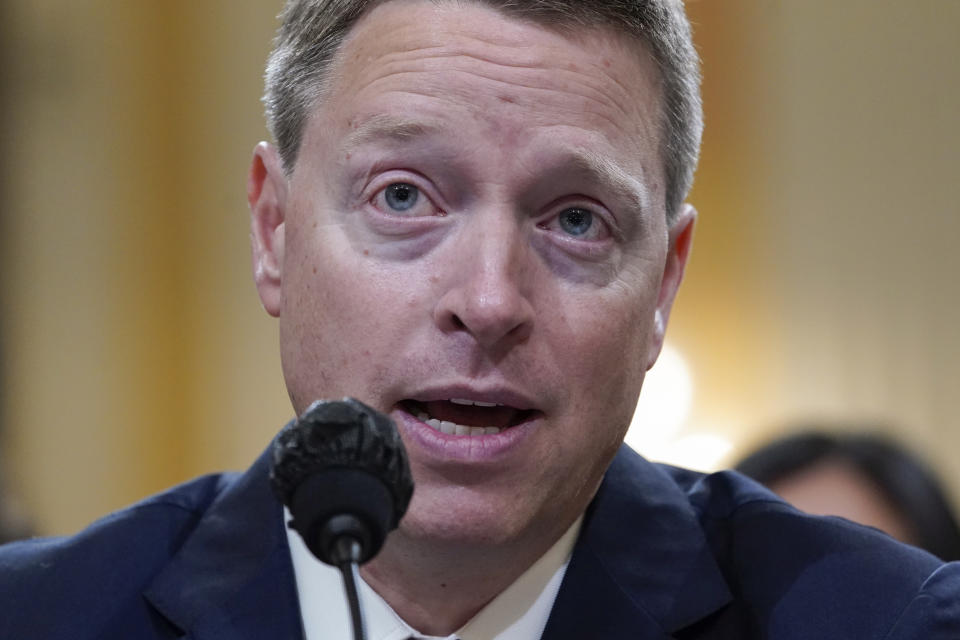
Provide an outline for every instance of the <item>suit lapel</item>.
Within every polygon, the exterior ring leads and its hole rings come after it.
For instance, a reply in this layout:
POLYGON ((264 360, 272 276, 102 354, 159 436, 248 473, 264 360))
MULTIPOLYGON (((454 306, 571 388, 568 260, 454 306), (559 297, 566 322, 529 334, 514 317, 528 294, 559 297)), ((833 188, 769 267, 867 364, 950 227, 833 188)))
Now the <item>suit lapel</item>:
POLYGON ((583 527, 544 634, 543 640, 570 640, 601 636, 604 640, 666 638, 718 610, 731 601, 731 594, 714 560, 698 521, 686 495, 664 471, 623 446, 615 458, 595 498, 586 514, 583 527))
MULTIPOLYGON (((687 496, 661 468, 650 464, 625 447, 618 453, 585 517, 584 524, 543 636, 543 640, 579 640, 592 637, 639 640, 665 638, 724 607, 732 597, 715 563, 687 496)), ((282 640, 302 640, 302 627, 294 575, 282 519, 282 509, 269 490, 269 456, 266 452, 243 476, 233 477, 175 556, 145 592, 145 597, 169 622, 195 640, 253 640, 267 637, 282 640)))
POLYGON ((146 599, 174 625, 196 640, 239 640, 267 638, 302 640, 301 619, 292 565, 282 521, 282 508, 269 490, 269 449, 244 475, 232 478, 228 486, 207 511, 173 559, 145 592, 146 599))

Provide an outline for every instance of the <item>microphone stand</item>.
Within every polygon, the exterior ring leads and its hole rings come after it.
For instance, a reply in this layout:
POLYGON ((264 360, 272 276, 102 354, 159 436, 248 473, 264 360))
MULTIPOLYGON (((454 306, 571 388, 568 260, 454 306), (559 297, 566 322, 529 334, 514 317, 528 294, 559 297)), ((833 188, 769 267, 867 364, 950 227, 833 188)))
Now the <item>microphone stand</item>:
POLYGON ((360 545, 355 539, 344 536, 337 539, 332 554, 335 564, 341 572, 351 615, 354 640, 366 640, 366 630, 364 618, 364 613, 358 589, 359 579, 358 562, 362 555, 362 550, 360 545))

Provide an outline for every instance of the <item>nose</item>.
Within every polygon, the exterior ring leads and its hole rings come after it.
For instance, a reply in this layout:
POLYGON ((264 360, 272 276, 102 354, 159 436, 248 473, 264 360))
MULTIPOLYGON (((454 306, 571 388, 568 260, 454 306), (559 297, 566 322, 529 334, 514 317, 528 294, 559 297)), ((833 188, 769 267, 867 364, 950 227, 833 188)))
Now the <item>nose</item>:
POLYGON ((534 311, 530 298, 533 266, 516 223, 506 224, 501 219, 480 229, 467 227, 451 259, 449 284, 438 300, 435 312, 435 321, 444 333, 465 333, 484 349, 508 347, 526 341, 533 327, 534 311))

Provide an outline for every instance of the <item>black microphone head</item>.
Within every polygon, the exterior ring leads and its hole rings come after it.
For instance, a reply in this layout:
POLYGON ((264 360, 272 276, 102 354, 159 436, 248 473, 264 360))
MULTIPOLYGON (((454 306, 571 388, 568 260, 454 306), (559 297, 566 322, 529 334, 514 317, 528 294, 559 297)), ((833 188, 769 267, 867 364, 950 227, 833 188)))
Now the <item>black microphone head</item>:
POLYGON ((271 486, 278 499, 287 506, 293 517, 290 526, 297 530, 313 554, 327 564, 336 564, 341 561, 334 548, 338 539, 351 538, 360 544, 359 563, 367 561, 379 551, 388 532, 395 528, 406 511, 413 492, 413 482, 404 447, 392 419, 351 397, 340 401, 316 401, 298 418, 285 426, 274 441, 272 453, 271 486))

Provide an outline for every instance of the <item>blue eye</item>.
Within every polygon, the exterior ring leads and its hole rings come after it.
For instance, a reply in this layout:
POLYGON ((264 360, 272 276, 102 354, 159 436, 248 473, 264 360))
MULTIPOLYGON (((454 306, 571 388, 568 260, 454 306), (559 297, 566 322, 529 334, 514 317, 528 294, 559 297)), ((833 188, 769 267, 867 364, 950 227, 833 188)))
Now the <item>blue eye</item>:
POLYGON ((565 210, 559 214, 558 221, 561 228, 567 233, 573 236, 581 236, 589 232, 593 224, 593 214, 588 210, 580 208, 574 207, 565 210))
POLYGON ((384 195, 384 199, 387 205, 395 211, 407 211, 415 206, 419 198, 419 189, 416 187, 407 183, 395 183, 388 186, 385 190, 384 195))

